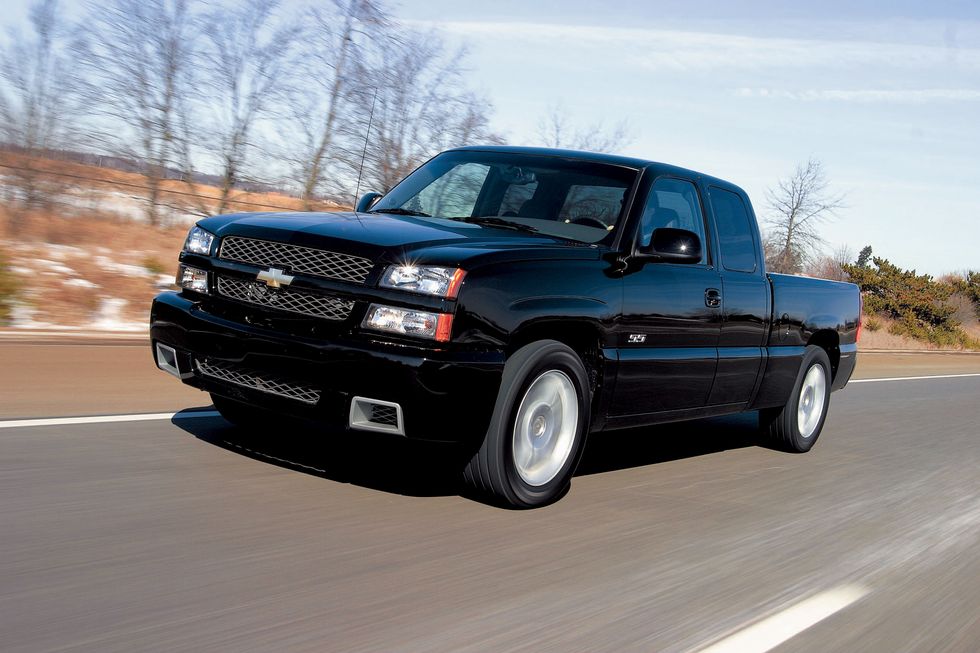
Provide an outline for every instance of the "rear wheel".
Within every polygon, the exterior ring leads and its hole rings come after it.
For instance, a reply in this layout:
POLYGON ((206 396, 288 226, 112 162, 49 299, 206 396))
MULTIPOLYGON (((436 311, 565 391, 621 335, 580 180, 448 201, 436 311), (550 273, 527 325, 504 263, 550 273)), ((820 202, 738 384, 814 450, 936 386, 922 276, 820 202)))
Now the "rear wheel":
POLYGON ((773 408, 760 411, 760 426, 773 446, 782 450, 799 453, 809 451, 819 437, 828 412, 831 386, 831 369, 828 355, 822 348, 812 345, 807 348, 791 395, 786 405, 781 408, 773 408))
POLYGON ((576 353, 565 345, 556 341, 545 340, 532 343, 518 350, 506 364, 491 423, 479 450, 464 469, 464 480, 476 491, 515 507, 535 507, 552 502, 565 492, 581 457, 590 420, 588 378, 584 365, 576 353))

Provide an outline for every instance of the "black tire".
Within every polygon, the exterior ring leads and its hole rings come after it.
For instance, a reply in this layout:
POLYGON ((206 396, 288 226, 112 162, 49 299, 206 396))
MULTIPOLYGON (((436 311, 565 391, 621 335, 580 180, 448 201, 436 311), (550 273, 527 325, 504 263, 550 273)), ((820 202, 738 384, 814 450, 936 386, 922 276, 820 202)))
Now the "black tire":
POLYGON ((214 407, 226 421, 239 428, 251 431, 256 430, 263 430, 272 425, 276 419, 274 414, 268 411, 237 401, 212 393, 210 394, 214 407))
POLYGON ((543 340, 528 344, 513 354, 506 363, 492 418, 479 450, 469 461, 464 470, 464 480, 469 487, 496 502, 519 508, 530 508, 548 504, 561 497, 566 491, 581 458, 590 422, 590 394, 587 372, 579 356, 567 346, 557 341, 543 340), (530 469, 515 462, 515 450, 530 451, 527 443, 538 437, 547 445, 554 439, 556 453, 541 456, 546 463, 530 469), (561 405, 561 414, 554 411, 542 401, 535 405, 534 399, 544 397, 551 387, 555 388, 556 404, 561 405), (569 423, 571 396, 576 404, 574 428, 564 426, 569 423), (525 427, 519 431, 527 436, 520 437, 516 421, 522 408, 525 427), (536 434, 530 433, 534 425, 540 429, 536 434), (530 483, 527 478, 539 473, 541 478, 533 477, 530 483), (532 412, 532 406, 539 406, 539 412, 532 412))
POLYGON ((803 453, 810 450, 820 435, 828 412, 832 379, 832 373, 828 355, 822 348, 812 345, 807 347, 791 394, 786 405, 782 407, 764 409, 759 413, 760 427, 769 445, 777 449, 794 453, 803 453), (801 411, 811 415, 801 427, 800 418, 801 411), (812 410, 818 408, 822 411, 817 415, 813 415, 812 410), (822 368, 822 374, 815 367, 822 368), (822 384, 822 391, 816 390, 822 384))

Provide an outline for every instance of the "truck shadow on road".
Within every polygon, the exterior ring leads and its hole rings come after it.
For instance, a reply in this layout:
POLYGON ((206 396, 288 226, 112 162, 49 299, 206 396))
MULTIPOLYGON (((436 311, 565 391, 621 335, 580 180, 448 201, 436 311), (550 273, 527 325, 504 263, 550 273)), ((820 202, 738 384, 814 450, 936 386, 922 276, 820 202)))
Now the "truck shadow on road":
MULTIPOLYGON (((202 441, 254 460, 330 480, 401 495, 422 497, 460 495, 479 500, 467 494, 460 480, 460 471, 469 455, 462 448, 432 443, 412 442, 390 436, 365 432, 353 434, 301 423, 283 425, 274 431, 241 429, 218 417, 199 417, 190 419, 177 415, 171 423, 202 441)), ((576 476, 604 473, 706 455, 758 444, 756 413, 747 414, 596 434, 591 435, 576 476)))

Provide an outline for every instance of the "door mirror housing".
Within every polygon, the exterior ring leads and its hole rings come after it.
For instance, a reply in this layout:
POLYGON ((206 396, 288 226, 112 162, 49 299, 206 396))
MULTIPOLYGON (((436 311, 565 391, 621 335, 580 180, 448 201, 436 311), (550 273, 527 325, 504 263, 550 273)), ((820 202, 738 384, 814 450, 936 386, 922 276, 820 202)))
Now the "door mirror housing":
POLYGON ((685 264, 700 263, 702 256, 702 250, 699 236, 694 232, 682 229, 670 228, 659 228, 654 230, 649 245, 638 247, 637 256, 643 260, 685 264))
POLYGON ((358 201, 355 208, 355 212, 367 212, 383 195, 377 192, 370 192, 363 195, 358 201))

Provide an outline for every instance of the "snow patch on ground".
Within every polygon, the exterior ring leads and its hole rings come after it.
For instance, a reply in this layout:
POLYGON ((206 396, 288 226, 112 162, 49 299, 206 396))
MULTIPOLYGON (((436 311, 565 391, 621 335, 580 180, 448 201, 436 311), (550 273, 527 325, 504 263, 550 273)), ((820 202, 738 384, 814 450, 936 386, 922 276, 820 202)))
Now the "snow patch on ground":
POLYGON ((74 256, 78 257, 88 255, 84 249, 74 246, 50 243, 45 243, 41 248, 50 258, 62 261, 68 256, 74 256))
POLYGON ((104 256, 96 256, 93 261, 105 270, 116 272, 129 276, 148 277, 153 275, 143 266, 120 263, 112 260, 104 256))
POLYGON ((21 303, 15 303, 11 308, 10 321, 10 325, 15 328, 22 328, 26 329, 35 328, 50 328, 52 324, 35 320, 35 316, 38 311, 32 306, 21 303))
POLYGON ((99 285, 85 279, 77 278, 70 278, 72 279, 63 280, 62 283, 66 286, 83 288, 90 289, 96 289, 101 287, 99 285))
POLYGON ((44 270, 46 274, 72 276, 76 275, 75 270, 61 263, 45 259, 33 259, 37 266, 44 270))
POLYGON ((122 314, 123 309, 126 305, 128 301, 117 298, 105 298, 101 300, 90 328, 100 330, 123 331, 145 331, 147 327, 145 323, 140 323, 130 322, 123 319, 122 314))

